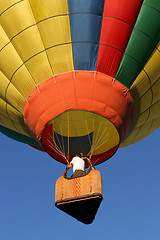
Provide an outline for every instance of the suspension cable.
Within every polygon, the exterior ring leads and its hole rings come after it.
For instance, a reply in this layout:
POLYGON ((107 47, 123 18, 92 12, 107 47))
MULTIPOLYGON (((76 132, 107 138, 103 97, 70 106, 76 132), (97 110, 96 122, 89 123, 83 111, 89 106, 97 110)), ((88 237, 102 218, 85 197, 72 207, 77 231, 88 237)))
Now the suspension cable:
POLYGON ((51 145, 48 146, 58 154, 64 157, 65 159, 66 157, 65 156, 62 152, 55 148, 55 147, 52 142, 48 139, 47 140, 51 145))
POLYGON ((60 124, 61 135, 63 148, 63 152, 65 153, 65 149, 64 140, 63 136, 62 125, 60 124))
POLYGON ((67 116, 68 128, 68 163, 69 161, 69 126, 70 128, 69 123, 69 112, 67 112, 67 116))
POLYGON ((94 144, 92 144, 91 154, 90 155, 90 160, 92 156, 95 149, 95 147, 97 144, 98 139, 97 141, 99 134, 99 132, 101 127, 102 121, 101 122, 99 125, 98 133, 97 133, 95 141, 94 139, 94 144))

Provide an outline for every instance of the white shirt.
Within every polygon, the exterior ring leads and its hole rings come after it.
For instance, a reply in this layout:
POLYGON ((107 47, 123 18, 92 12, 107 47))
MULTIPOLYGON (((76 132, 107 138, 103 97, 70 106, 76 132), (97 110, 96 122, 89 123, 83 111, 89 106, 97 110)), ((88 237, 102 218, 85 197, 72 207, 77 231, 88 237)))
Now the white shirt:
POLYGON ((70 163, 71 164, 73 164, 73 172, 75 172, 75 170, 83 170, 84 172, 85 168, 85 161, 79 157, 77 156, 75 157, 74 157, 70 163))

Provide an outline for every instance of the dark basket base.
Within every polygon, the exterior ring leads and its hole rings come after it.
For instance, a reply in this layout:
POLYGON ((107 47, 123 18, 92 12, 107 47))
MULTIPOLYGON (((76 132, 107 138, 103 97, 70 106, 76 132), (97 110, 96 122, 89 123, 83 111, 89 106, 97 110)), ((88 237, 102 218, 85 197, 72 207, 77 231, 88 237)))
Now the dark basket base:
POLYGON ((73 217, 79 221, 85 224, 89 224, 92 223, 95 218, 95 216, 103 198, 101 194, 91 194, 93 195, 88 195, 75 198, 67 199, 68 200, 57 201, 55 204, 56 207, 61 210, 73 217))

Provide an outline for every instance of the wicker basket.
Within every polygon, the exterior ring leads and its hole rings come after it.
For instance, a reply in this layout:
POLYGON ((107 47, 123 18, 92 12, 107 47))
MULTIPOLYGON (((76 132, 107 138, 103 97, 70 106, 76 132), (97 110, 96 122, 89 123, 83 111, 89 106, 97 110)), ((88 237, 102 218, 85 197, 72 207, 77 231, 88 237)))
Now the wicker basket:
POLYGON ((97 170, 93 169, 86 175, 81 177, 71 178, 66 178, 62 176, 58 179, 56 183, 55 196, 55 206, 73 217, 82 222, 88 224, 92 222, 94 220, 96 213, 103 198, 102 195, 102 181, 100 172, 97 170))

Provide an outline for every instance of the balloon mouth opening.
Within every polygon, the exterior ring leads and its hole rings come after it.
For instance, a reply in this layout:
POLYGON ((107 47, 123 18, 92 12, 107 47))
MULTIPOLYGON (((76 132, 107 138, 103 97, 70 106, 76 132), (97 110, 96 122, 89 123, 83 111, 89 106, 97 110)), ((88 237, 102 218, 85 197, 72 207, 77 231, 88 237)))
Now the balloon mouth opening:
MULTIPOLYGON (((53 119, 46 125, 42 135, 42 144, 45 150, 54 158, 59 158, 57 159, 64 158, 65 162, 67 158, 70 161, 72 157, 78 153, 82 152, 86 156, 90 157, 91 159, 95 156, 99 156, 106 155, 108 151, 114 148, 119 145, 120 138, 118 132, 116 128, 109 120, 102 116, 93 112, 81 110, 72 110, 63 113, 53 119)), ((105 161, 109 157, 105 156, 105 161)))
POLYGON ((134 103, 131 95, 128 89, 122 84, 115 79, 107 75, 98 72, 90 71, 73 71, 51 77, 37 86, 27 99, 23 114, 25 123, 31 133, 51 156, 61 162, 66 163, 66 159, 70 160, 75 153, 83 152, 85 155, 90 156, 99 163, 104 161, 111 157, 115 152, 120 144, 128 134, 132 125, 134 113, 134 103))

